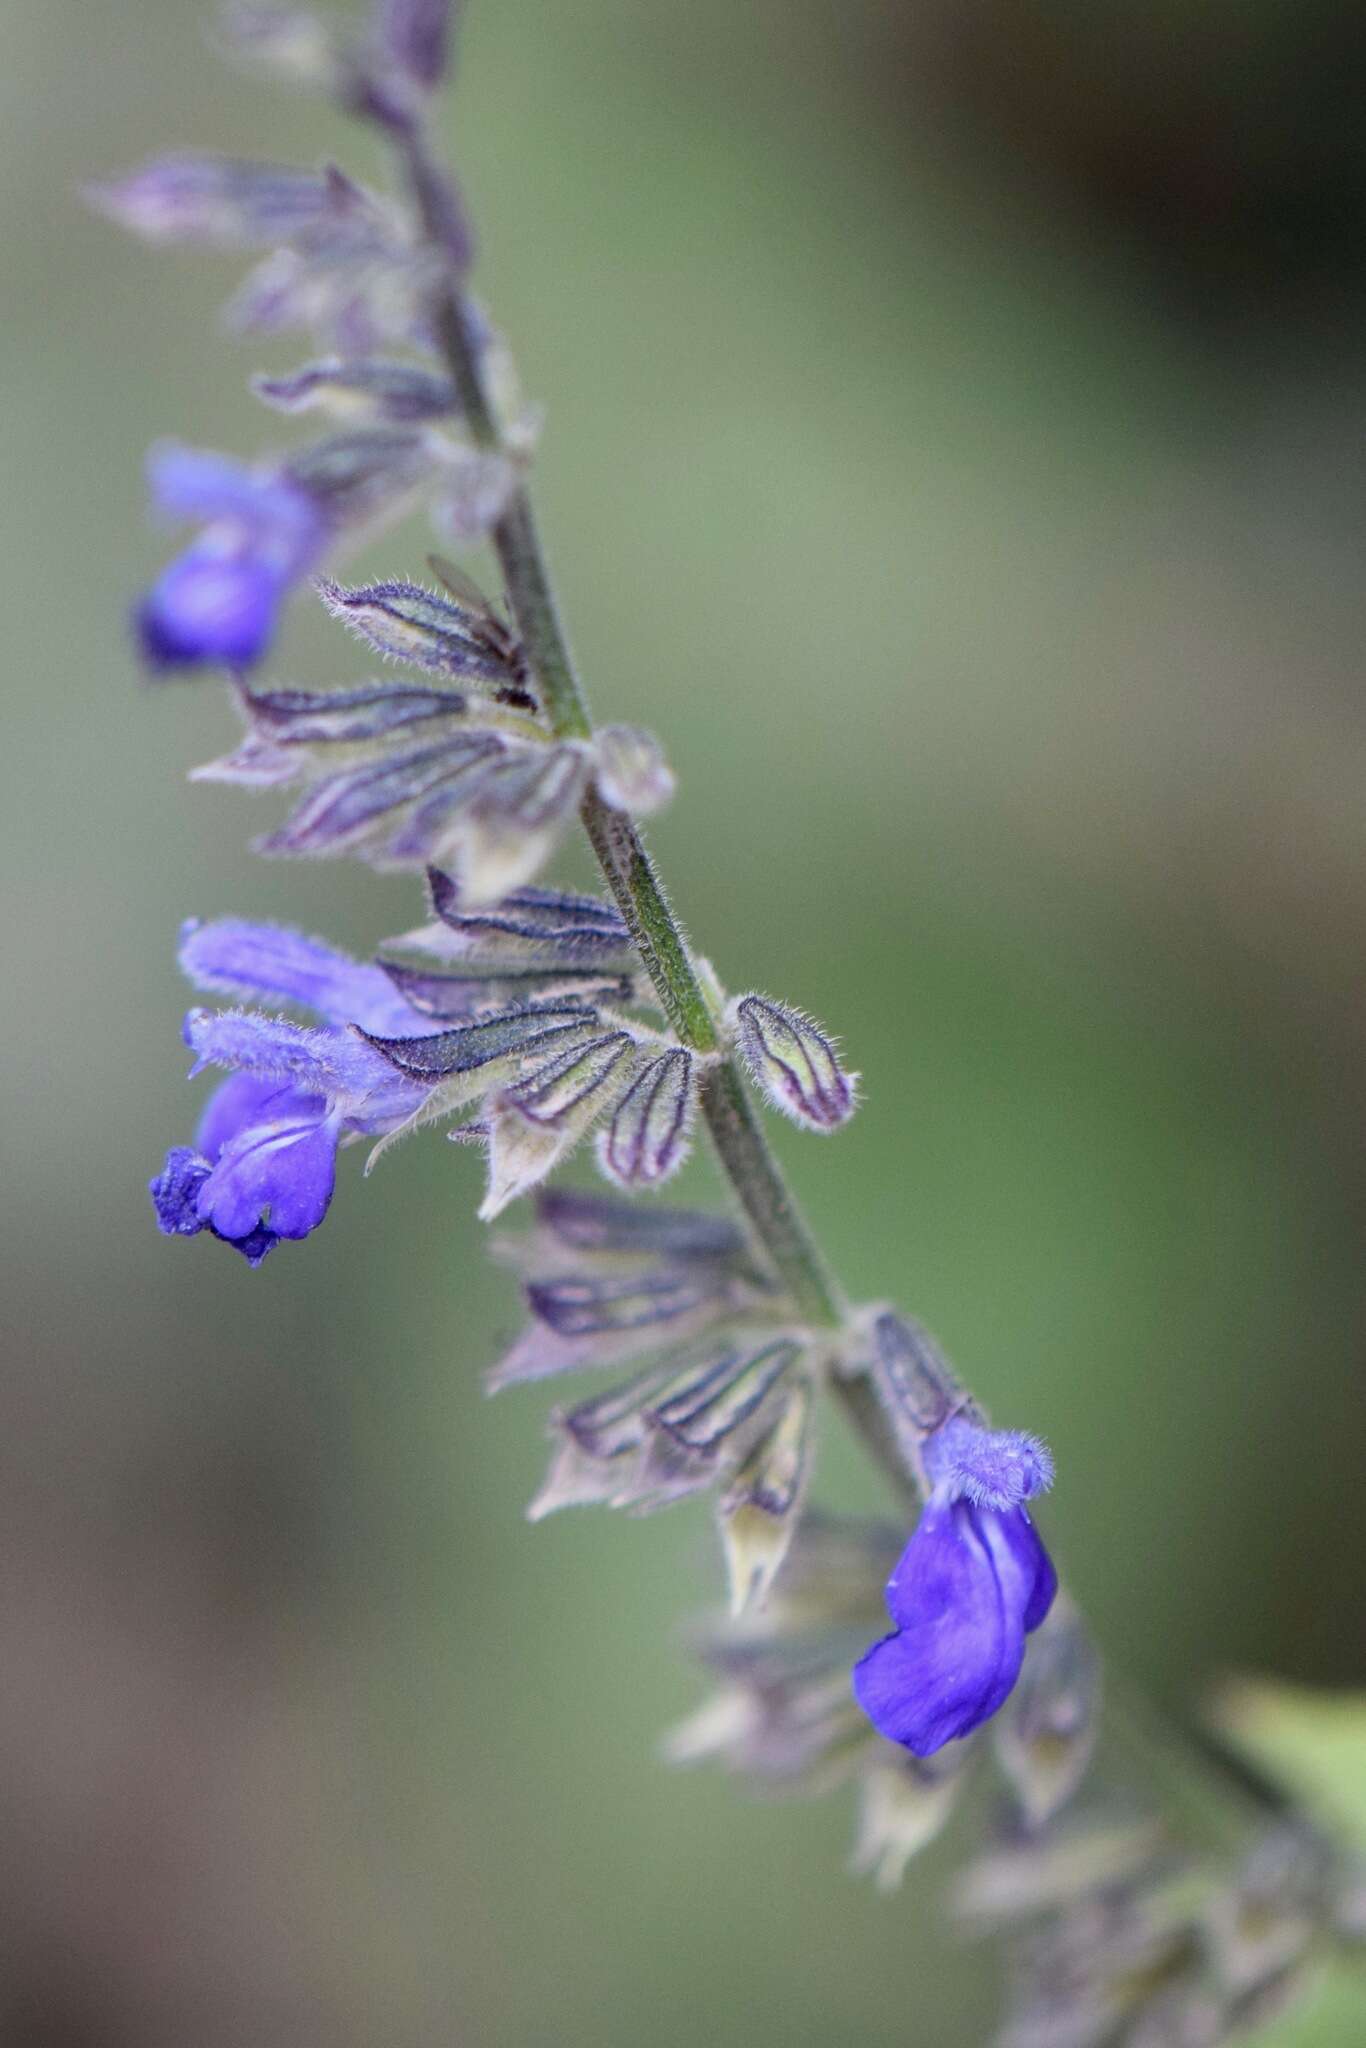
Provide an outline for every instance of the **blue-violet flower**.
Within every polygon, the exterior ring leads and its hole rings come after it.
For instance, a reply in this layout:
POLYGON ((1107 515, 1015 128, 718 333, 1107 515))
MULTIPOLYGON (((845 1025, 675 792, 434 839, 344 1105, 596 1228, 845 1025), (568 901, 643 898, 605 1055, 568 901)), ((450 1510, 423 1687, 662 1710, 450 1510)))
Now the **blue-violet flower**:
POLYGON ((381 969, 354 961, 322 942, 274 927, 222 920, 184 928, 179 958, 187 977, 204 989, 269 996, 311 1009, 328 1020, 324 1029, 311 1029, 253 1012, 193 1010, 186 1019, 185 1037, 198 1056, 195 1072, 212 1063, 233 1069, 205 1106, 193 1147, 174 1146, 150 1187, 160 1227, 168 1235, 192 1235, 207 1229, 257 1265, 282 1238, 304 1238, 323 1221, 333 1192, 337 1146, 348 1136, 388 1134, 420 1109, 429 1090, 398 1073, 347 1024, 380 1033, 423 1033, 433 1026, 402 999, 381 969))
POLYGON ((922 1758, 970 1732, 1000 1709, 1019 1677, 1027 1635, 1044 1621, 1056 1592, 1056 1574, 1023 1502, 1051 1483, 1051 1459, 1038 1441, 1016 1432, 991 1432, 956 1416, 926 1440, 922 1453, 931 1492, 924 1512, 886 1587, 886 1604, 896 1630, 867 1652, 854 1668, 853 1687, 860 1706, 883 1735, 922 1758))
POLYGON ((239 672, 254 665, 274 636, 280 606, 292 586, 306 577, 317 563, 327 537, 327 523, 315 499, 278 471, 252 469, 225 456, 165 443, 152 451, 147 469, 154 508, 170 520, 203 522, 203 532, 169 563, 136 608, 135 625, 143 655, 155 670, 220 663, 239 672))

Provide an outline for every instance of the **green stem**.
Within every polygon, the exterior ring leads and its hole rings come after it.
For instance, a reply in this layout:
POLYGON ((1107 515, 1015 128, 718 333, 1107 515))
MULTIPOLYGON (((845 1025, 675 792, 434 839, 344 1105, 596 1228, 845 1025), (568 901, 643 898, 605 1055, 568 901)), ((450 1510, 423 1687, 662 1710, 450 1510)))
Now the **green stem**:
MULTIPOLYGON (((581 806, 585 829, 661 1004, 679 1040, 702 1056, 701 1109, 717 1156, 765 1256, 801 1314, 817 1327, 839 1330, 847 1316, 846 1303, 768 1145, 737 1063, 725 1048, 688 944, 633 819, 607 806, 592 788, 581 806)), ((520 637, 552 728, 562 739, 591 739, 593 727, 557 606, 528 491, 521 485, 492 533, 520 637)), ((498 423, 485 386, 475 331, 459 286, 453 283, 437 300, 435 324, 470 436, 479 447, 494 453, 501 447, 498 423)), ((866 1382, 834 1373, 829 1382, 870 1453, 903 1498, 916 1498, 880 1408, 866 1382)), ((444 233, 443 186, 418 129, 407 124, 389 131, 428 237, 440 246, 444 233)))
POLYGON ((701 986, 685 940, 668 905, 656 869, 635 825, 624 813, 609 808, 593 788, 583 802, 582 819, 588 836, 668 1018, 681 1042, 704 1055, 717 1051, 720 1044, 716 1023, 701 986))
MULTIPOLYGON (((720 1160, 767 1256, 802 1312, 819 1325, 838 1327, 843 1319, 843 1301, 767 1144, 734 1061, 724 1050, 685 937, 669 906, 657 873, 634 822, 590 792, 583 805, 583 823, 662 1006, 678 1038, 707 1059, 701 1091, 703 1113, 720 1160)), ((590 739, 593 728, 559 614, 529 495, 522 486, 493 530, 493 539, 528 662, 557 737, 590 739)), ((454 285, 440 296, 435 315, 438 334, 471 436, 479 446, 496 451, 500 440, 465 302, 454 285)), ((429 235, 440 239, 440 185, 418 131, 406 127, 393 134, 407 182, 429 235)))

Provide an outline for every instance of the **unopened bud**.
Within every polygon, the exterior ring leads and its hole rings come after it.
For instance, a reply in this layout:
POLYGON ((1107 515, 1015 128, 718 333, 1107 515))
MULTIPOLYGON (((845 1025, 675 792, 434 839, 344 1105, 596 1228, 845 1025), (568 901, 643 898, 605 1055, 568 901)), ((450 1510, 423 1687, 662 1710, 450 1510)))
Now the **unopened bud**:
POLYGON ((608 725, 598 729, 595 739, 597 762, 596 782, 601 798, 610 808, 646 817, 666 806, 677 787, 657 737, 642 728, 624 725, 608 725))
POLYGON ((649 1187, 663 1183, 681 1166, 687 1155, 690 1129, 696 1102, 693 1054, 677 1045, 646 1062, 617 1106, 610 1123, 598 1138, 598 1161, 606 1176, 624 1186, 649 1187))
POLYGON ((808 1129, 826 1132, 836 1129, 854 1112, 856 1075, 847 1075, 840 1066, 831 1037, 799 1011, 752 994, 732 1002, 729 1014, 739 1050, 752 1077, 774 1107, 808 1129))
POLYGON ((332 615, 378 652, 424 669, 469 682, 505 686, 518 684, 515 650, 508 635, 489 614, 471 611, 419 586, 396 581, 349 589, 323 579, 318 585, 319 595, 332 615))
POLYGON ((305 366, 284 376, 257 375, 250 383, 254 394, 275 411, 292 414, 318 409, 343 418, 394 423, 417 423, 453 413, 458 403, 451 381, 416 365, 376 358, 345 359, 332 357, 305 366))

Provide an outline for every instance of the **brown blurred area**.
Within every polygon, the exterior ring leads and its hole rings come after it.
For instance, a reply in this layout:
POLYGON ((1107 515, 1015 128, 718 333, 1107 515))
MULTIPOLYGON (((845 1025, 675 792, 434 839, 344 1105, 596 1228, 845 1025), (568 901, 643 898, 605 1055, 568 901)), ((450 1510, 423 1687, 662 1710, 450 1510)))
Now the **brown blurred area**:
MULTIPOLYGON (((690 927, 734 985, 771 987, 831 1019, 867 1076, 869 1108, 836 1148, 781 1146, 854 1293, 897 1296, 941 1331, 1004 1421, 1048 1434, 1062 1475, 1050 1525, 1105 1636, 1154 1690, 1188 1699, 1226 1665, 1362 1682, 1366 834, 1361 547, 1366 531, 1366 19, 1351 6, 854 0, 676 8, 658 0, 472 0, 456 135, 485 234, 484 283, 550 413, 543 487, 565 598, 600 710, 659 728, 682 779, 658 843, 690 927)), ((259 866, 241 848, 258 819, 181 778, 222 746, 227 718, 209 690, 140 691, 119 621, 161 543, 140 530, 138 459, 154 433, 250 448, 245 356, 207 329, 229 273, 127 248, 79 212, 75 185, 165 144, 315 159, 347 143, 325 116, 199 64, 198 0, 129 0, 117 10, 0 0, 6 42, 10 572, 12 793, 6 814, 10 1202, 0 1390, 0 2043, 21 2048, 560 2048, 561 2043, 907 2044, 986 2039, 990 1974, 943 1932, 947 1843, 889 1904, 846 1877, 846 1811, 749 1805, 731 1785, 667 1775, 652 1744, 691 1699, 678 1620, 715 1579, 701 1522, 520 1524, 539 1469, 540 1404, 485 1407, 477 1377, 516 1320, 510 1286, 484 1263, 468 1162, 432 1139, 344 1186, 318 1240, 249 1276, 210 1247, 157 1240, 141 1187, 188 1123, 172 934, 184 914, 272 915, 362 948, 414 921, 411 894, 368 876, 259 866)), ((325 626, 296 622, 281 672, 320 683, 344 665, 325 626)), ((836 1444, 821 1481, 846 1506, 872 1485, 836 1444)), ((426 545, 416 526, 374 557, 392 574, 426 545)))

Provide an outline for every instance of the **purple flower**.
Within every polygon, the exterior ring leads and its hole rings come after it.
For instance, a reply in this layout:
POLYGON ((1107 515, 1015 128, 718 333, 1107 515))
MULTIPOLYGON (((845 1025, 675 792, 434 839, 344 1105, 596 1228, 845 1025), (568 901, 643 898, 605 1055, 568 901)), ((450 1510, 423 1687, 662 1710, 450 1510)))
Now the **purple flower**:
POLYGON ((1052 1461, 1033 1438, 989 1431, 956 1417, 924 1445, 924 1462, 933 1487, 928 1504, 886 1588, 886 1603, 896 1631, 867 1652, 854 1668, 853 1685, 858 1703, 882 1734, 923 1758, 974 1729, 1001 1708, 1020 1675, 1026 1636, 1044 1621, 1056 1593, 1056 1574, 1023 1502, 1049 1484, 1052 1461))
POLYGON ((192 1011, 185 1032, 201 1067, 213 1063, 233 1069, 204 1108, 194 1147, 174 1146, 150 1188, 160 1227, 167 1235, 194 1235, 205 1228, 258 1265, 279 1240, 304 1238, 321 1223, 331 1202, 338 1145, 347 1137, 391 1132, 421 1107, 428 1090, 398 1075, 348 1024, 386 1032, 430 1030, 431 1025, 402 1000, 380 968, 355 962, 322 942, 273 927, 226 920, 184 928, 179 960, 189 978, 204 989, 269 996, 313 1009, 329 1021, 323 1029, 312 1029, 248 1011, 192 1011))
POLYGON ((451 0, 378 0, 377 11, 381 48, 402 73, 421 89, 430 91, 440 82, 448 61, 452 8, 451 0))
POLYGON ((149 481, 155 508, 168 519, 203 522, 203 532, 163 570, 136 610, 135 623, 140 646, 149 664, 158 670, 218 663, 242 671, 258 661, 274 635, 280 607, 290 588, 313 569, 326 539, 327 525, 314 498, 282 474, 249 467, 213 453, 167 444, 153 450, 149 463, 149 481))

